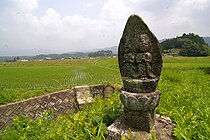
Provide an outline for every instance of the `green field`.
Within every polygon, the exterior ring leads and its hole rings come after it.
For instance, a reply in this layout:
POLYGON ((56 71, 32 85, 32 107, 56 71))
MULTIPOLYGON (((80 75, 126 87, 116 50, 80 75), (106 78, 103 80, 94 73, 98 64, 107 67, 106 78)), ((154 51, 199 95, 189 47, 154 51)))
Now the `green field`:
MULTIPOLYGON (((174 133, 177 139, 188 139, 186 140, 195 139, 203 139, 207 140, 210 139, 210 57, 168 57, 163 59, 163 68, 160 81, 157 88, 160 89, 162 93, 160 103, 157 109, 157 113, 171 117, 176 126, 174 133)), ((60 89, 69 88, 78 85, 83 85, 104 84, 108 83, 113 84, 122 84, 116 58, 98 58, 96 59, 64 60, 23 62, 9 63, 0 63, 0 104, 3 104, 39 95, 60 89)), ((49 125, 59 125, 59 119, 58 122, 54 124, 49 124, 43 123, 45 127, 49 125)), ((63 131, 59 136, 64 136, 64 130, 63 131)), ((36 125, 33 124, 35 133, 36 125)), ((63 128, 65 126, 59 126, 63 128)), ((52 134, 55 134, 53 130, 52 134)), ((110 101, 110 103, 114 103, 110 101)))
POLYGON ((63 60, 41 61, 22 62, 6 63, 0 63, 0 104, 3 104, 43 94, 57 90, 68 88, 75 86, 82 85, 105 84, 110 83, 114 84, 115 83, 120 83, 120 74, 118 68, 117 59, 107 58, 105 59, 90 59, 68 60, 63 60), (103 66, 107 64, 105 63, 109 64, 107 66, 103 66))

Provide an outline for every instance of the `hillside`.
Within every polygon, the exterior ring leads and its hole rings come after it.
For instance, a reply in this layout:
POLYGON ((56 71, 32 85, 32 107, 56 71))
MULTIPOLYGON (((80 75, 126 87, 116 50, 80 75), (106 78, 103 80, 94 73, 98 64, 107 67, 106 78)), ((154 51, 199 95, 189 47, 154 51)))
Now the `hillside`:
POLYGON ((173 55, 191 56, 208 56, 210 50, 207 43, 205 42, 204 38, 199 36, 199 35, 193 33, 189 33, 189 34, 184 33, 182 36, 179 36, 175 38, 167 39, 164 41, 160 43, 161 51, 166 54, 173 55))
POLYGON ((210 37, 203 37, 203 38, 210 48, 210 37))
POLYGON ((112 47, 106 48, 103 50, 108 50, 112 51, 113 54, 118 54, 118 46, 114 46, 112 47))
POLYGON ((114 46, 112 47, 108 47, 100 49, 95 49, 84 51, 87 52, 95 52, 103 50, 107 51, 108 50, 112 51, 113 54, 118 54, 118 46, 114 46))

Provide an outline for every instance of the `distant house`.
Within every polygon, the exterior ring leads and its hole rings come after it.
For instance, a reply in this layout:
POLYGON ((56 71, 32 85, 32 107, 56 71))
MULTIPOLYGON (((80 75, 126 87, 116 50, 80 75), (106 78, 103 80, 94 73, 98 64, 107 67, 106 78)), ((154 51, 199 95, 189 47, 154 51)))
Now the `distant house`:
POLYGON ((19 61, 24 62, 30 61, 26 59, 24 59, 19 61))
POLYGON ((51 57, 47 57, 44 59, 48 60, 52 60, 52 58, 51 57))

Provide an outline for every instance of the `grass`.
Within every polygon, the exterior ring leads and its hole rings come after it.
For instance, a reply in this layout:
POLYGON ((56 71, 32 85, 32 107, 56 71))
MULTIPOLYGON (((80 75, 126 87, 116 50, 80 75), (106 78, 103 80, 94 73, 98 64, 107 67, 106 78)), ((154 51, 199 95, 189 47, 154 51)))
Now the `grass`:
POLYGON ((206 140, 210 138, 210 82, 209 77, 201 70, 197 69, 171 70, 169 69, 164 71, 162 75, 161 80, 159 84, 159 89, 161 90, 162 94, 161 100, 157 110, 158 113, 168 116, 176 123, 176 127, 174 130, 174 134, 177 139, 184 139, 188 140, 195 139, 206 139, 206 140))
MULTIPOLYGON (((157 113, 168 116, 172 119, 176 126, 174 132, 176 139, 193 140, 206 140, 210 139, 210 69, 210 57, 174 57, 170 58, 163 58, 163 68, 160 81, 157 88, 160 89, 162 93, 160 102, 157 108, 157 113)), ((28 92, 35 96, 42 93, 46 90, 54 90, 57 88, 65 88, 73 85, 108 83, 116 83, 121 84, 120 76, 118 68, 117 59, 111 58, 104 58, 102 59, 91 59, 68 61, 53 61, 39 62, 17 63, 6 63, 0 63, 0 82, 3 87, 0 100, 2 100, 2 93, 5 93, 10 90, 14 92, 12 92, 4 95, 3 97, 13 96, 13 97, 17 95, 16 90, 24 90, 19 92, 19 99, 24 98, 24 91, 26 95, 28 87, 23 84, 23 80, 27 82, 27 78, 22 79, 15 74, 17 72, 18 64, 20 69, 25 69, 30 68, 28 74, 29 76, 31 72, 35 78, 39 73, 33 72, 33 68, 36 68, 43 72, 37 81, 48 81, 48 86, 41 84, 35 88, 31 88, 28 92), (62 77, 67 77, 68 80, 73 77, 74 84, 62 82, 62 77), (7 85, 1 76, 4 70, 8 80, 7 85), (14 69, 13 73, 7 73, 7 68, 14 69), (53 85, 52 79, 56 79, 59 83, 53 85), (21 80, 15 85, 13 82, 14 79, 21 80), (42 78, 48 74, 48 80, 42 78), (44 73, 44 67, 48 72, 44 73), (90 78, 84 78, 88 77, 88 73, 90 78), (61 74, 57 75, 56 72, 61 74), (52 67, 54 70, 50 70, 52 67), (1 69, 4 67, 5 70, 1 69)), ((37 120, 33 121, 25 119, 16 121, 13 126, 5 130, 0 137, 7 139, 7 137, 17 134, 24 139, 29 139, 33 135, 40 136, 41 134, 45 134, 50 137, 42 138, 47 139, 53 138, 51 136, 55 136, 54 138, 65 139, 65 135, 69 135, 74 136, 68 139, 80 138, 93 139, 103 139, 106 135, 105 125, 108 126, 111 122, 109 117, 101 117, 104 116, 111 116, 115 118, 119 115, 122 110, 119 100, 111 99, 106 103, 110 103, 110 105, 106 104, 102 101, 98 101, 97 108, 99 110, 98 114, 90 114, 95 112, 94 105, 89 107, 89 110, 84 110, 84 112, 80 114, 76 121, 70 117, 65 117, 61 116, 56 120, 51 123, 47 123, 49 119, 41 121, 43 125, 38 125, 43 116, 37 120), (76 129, 74 126, 68 127, 69 122, 80 128, 75 133, 72 131, 76 129), (91 120, 98 120, 98 124, 91 120), (108 108, 116 105, 116 108, 108 108), (111 109, 117 112, 111 113, 111 109), (85 120, 88 126, 82 122, 85 120), (90 126, 96 129, 92 130, 89 126, 90 126), (87 115, 90 119, 86 119, 87 115), (84 135, 88 137, 81 137, 84 135), (101 129, 103 130, 101 134, 101 129)), ((28 79, 28 85, 32 86, 35 80, 29 81, 28 79)), ((23 73, 22 77, 25 77, 27 72, 23 73)))
POLYGON ((210 69, 210 57, 202 57, 198 58, 192 57, 179 57, 177 58, 168 58, 164 59, 164 65, 161 77, 158 88, 161 90, 162 94, 161 100, 157 112, 159 113, 171 117, 176 124, 176 129, 175 127, 174 134, 177 139, 188 139, 186 140, 195 139, 206 139, 206 140, 210 138, 210 98, 210 77, 209 73, 210 69))

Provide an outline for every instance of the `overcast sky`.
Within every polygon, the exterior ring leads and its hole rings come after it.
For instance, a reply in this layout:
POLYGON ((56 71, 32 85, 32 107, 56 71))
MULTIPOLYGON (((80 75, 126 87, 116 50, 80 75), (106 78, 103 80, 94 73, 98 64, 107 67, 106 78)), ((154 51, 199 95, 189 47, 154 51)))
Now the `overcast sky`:
POLYGON ((67 52, 88 50, 98 48, 104 48, 118 45, 127 19, 132 14, 137 14, 141 16, 158 39, 170 38, 182 35, 184 32, 187 33, 192 32, 200 35, 201 36, 210 36, 210 0, 0 0, 0 55, 33 55, 37 53, 62 53, 67 52))

